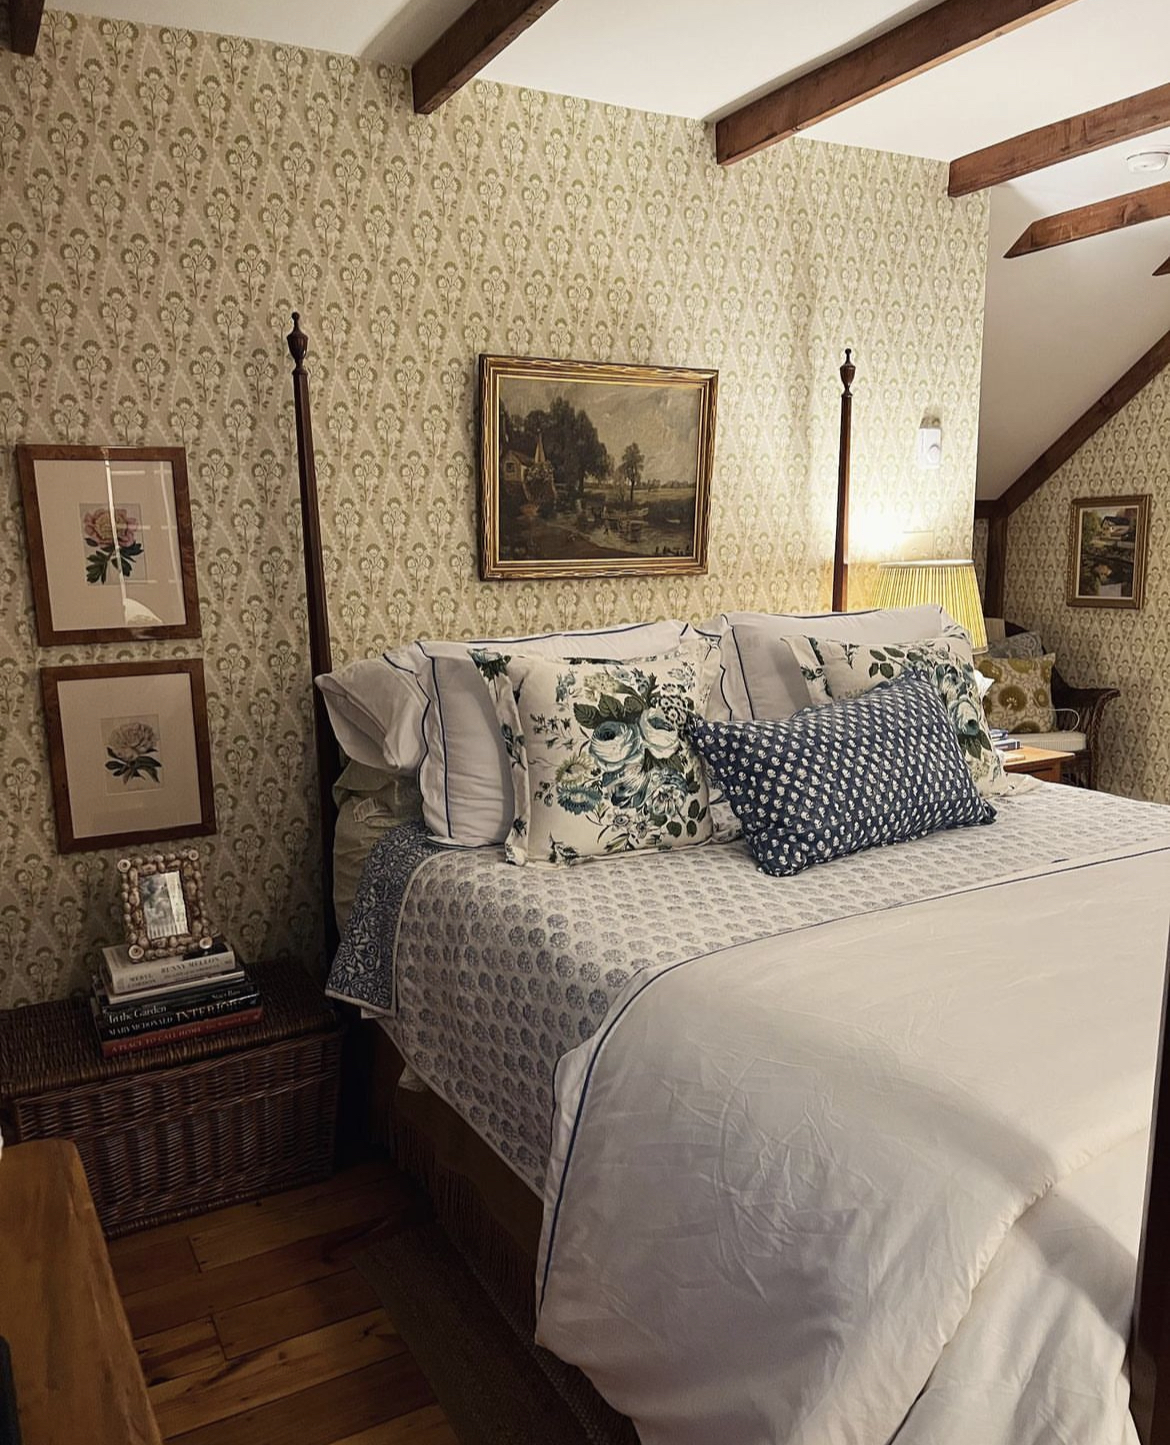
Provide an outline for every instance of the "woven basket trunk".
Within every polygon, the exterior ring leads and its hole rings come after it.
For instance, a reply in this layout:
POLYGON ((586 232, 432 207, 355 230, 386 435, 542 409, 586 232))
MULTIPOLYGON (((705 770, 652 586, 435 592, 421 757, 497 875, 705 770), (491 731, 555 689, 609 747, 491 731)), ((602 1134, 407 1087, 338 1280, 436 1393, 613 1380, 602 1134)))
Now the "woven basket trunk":
POLYGON ((0 1048, 8 1044, 2 1103, 5 1142, 66 1136, 76 1142, 104 1230, 112 1237, 327 1177, 333 1170, 341 1038, 333 1013, 308 981, 270 965, 258 971, 267 1017, 255 1030, 182 1044, 116 1061, 101 1061, 85 1012, 66 1002, 21 1010, 0 1022, 0 1048), (18 1047, 26 1067, 11 1068, 18 1047))

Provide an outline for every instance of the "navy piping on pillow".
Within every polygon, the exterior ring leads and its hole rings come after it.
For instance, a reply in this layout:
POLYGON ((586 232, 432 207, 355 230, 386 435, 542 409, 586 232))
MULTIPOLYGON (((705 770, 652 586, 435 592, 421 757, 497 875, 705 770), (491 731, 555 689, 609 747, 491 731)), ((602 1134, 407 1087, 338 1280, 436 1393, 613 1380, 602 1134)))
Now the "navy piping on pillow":
POLYGON ((745 695, 751 715, 755 718, 754 700, 751 695, 747 677, 747 673, 743 666, 742 655, 734 627, 729 628, 736 651, 745 695))
POLYGON ((449 778, 450 772, 445 731, 441 694, 438 683, 436 658, 430 658, 440 732, 443 741, 444 757, 443 773, 444 777, 444 799, 448 838, 452 838, 452 828, 450 814, 449 791, 449 778))
POLYGON ((419 684, 414 670, 406 667, 392 660, 388 653, 383 653, 383 661, 393 670, 400 672, 413 681, 414 685, 423 696, 424 704, 419 723, 420 735, 420 741, 422 748, 422 760, 419 771, 429 754, 429 748, 427 742, 425 728, 426 719, 431 706, 429 698, 419 684))

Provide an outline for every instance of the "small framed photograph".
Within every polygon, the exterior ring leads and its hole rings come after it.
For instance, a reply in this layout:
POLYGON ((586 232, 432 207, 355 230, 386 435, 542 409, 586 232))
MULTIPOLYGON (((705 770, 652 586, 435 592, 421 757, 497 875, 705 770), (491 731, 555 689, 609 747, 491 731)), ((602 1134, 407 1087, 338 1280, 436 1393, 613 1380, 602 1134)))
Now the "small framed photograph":
POLYGON ((118 860, 117 867, 121 877, 123 915, 129 956, 135 960, 159 958, 199 948, 210 948, 213 942, 211 925, 206 910, 202 872, 198 852, 192 850, 132 856, 118 860))
POLYGON ((706 573, 718 372, 710 370, 508 357, 481 355, 480 568, 482 579, 514 579, 684 575, 706 573))
POLYGON ((1140 609, 1144 604, 1151 494, 1121 497, 1085 497, 1071 502, 1069 566, 1067 602, 1070 606, 1140 609))
POLYGON ((185 449, 21 445, 15 448, 26 525, 38 639, 41 646, 194 637, 201 631, 185 449))
POLYGON ((64 853, 215 833, 216 828, 203 666, 200 660, 178 660, 44 668, 41 677, 59 850, 64 853))

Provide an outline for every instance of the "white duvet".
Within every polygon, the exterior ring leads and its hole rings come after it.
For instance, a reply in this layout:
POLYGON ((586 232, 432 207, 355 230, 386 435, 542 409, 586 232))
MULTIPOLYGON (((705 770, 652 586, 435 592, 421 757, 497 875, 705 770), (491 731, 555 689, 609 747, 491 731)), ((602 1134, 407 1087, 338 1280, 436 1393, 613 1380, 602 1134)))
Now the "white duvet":
POLYGON ((561 1060, 538 1288, 539 1341, 584 1370, 615 1407, 633 1418, 645 1445, 918 1445, 1102 1445, 1133 1441, 1124 1364, 1170 909, 1170 852, 1162 847, 763 939, 637 976, 592 1038, 561 1060))

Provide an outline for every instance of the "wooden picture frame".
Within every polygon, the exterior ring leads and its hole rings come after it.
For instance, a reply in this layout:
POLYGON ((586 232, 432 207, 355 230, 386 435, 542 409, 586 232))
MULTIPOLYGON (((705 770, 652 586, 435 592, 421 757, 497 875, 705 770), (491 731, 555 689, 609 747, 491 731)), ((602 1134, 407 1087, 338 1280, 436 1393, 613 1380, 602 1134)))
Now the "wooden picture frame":
POLYGON ((1117 497, 1082 497, 1071 501, 1067 587, 1068 606, 1139 610, 1144 605, 1149 539, 1151 493, 1117 497))
POLYGON ((197 949, 211 949, 213 930, 207 912, 200 856, 195 849, 120 858, 116 864, 121 878, 122 907, 128 954, 132 960, 151 960, 197 949))
POLYGON ((40 673, 59 852, 65 853, 213 834, 216 824, 203 664, 197 659, 42 668, 40 673))
POLYGON ((711 370, 482 355, 480 359, 480 576, 485 580, 706 574, 718 372, 711 370))
POLYGON ((200 636, 201 628, 185 449, 178 447, 134 447, 59 446, 19 444, 15 451, 26 529, 38 641, 42 647, 88 643, 191 638, 200 636))

